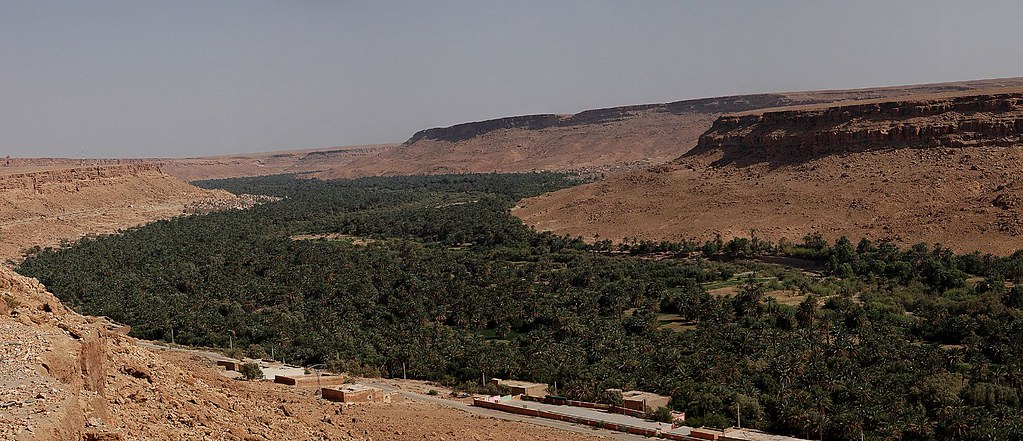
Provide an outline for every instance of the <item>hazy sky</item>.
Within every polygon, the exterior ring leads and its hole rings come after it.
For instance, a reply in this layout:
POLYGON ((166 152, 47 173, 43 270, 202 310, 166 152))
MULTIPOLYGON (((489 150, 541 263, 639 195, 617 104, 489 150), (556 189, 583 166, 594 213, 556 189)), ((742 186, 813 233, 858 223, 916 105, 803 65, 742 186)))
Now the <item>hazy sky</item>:
POLYGON ((1023 2, 857 1, 482 1, 276 1, 0 1, 0 156, 136 157, 141 156, 189 156, 402 141, 419 129, 503 116, 532 113, 573 113, 584 109, 742 93, 873 86, 1017 76, 1023 76, 1023 2))

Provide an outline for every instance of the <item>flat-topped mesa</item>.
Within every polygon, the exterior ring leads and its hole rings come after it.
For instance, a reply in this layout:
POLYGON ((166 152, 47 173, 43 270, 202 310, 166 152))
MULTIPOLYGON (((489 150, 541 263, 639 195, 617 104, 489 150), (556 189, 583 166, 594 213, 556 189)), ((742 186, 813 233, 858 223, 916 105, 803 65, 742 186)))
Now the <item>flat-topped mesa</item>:
POLYGON ((453 142, 463 141, 494 131, 506 129, 516 129, 539 130, 552 127, 565 127, 619 121, 643 112, 659 112, 675 114, 698 113, 715 113, 738 112, 760 108, 781 106, 791 103, 784 95, 768 94, 761 94, 697 99, 665 103, 636 105, 587 110, 573 115, 539 114, 507 117, 475 122, 462 123, 447 127, 425 129, 416 133, 402 145, 407 146, 424 139, 453 142))
POLYGON ((1023 144, 1023 92, 945 97, 931 99, 854 103, 829 107, 813 107, 721 116, 700 139, 698 145, 684 156, 694 156, 720 151, 724 155, 718 163, 799 162, 823 155, 893 148, 938 147, 1003 146, 1023 144))
POLYGON ((100 185, 113 179, 130 176, 138 176, 146 174, 162 174, 160 167, 156 164, 148 163, 130 163, 118 165, 103 165, 65 168, 15 173, 4 175, 0 174, 0 191, 17 190, 32 190, 39 192, 46 186, 65 184, 72 185, 78 188, 85 186, 100 185))
POLYGON ((6 168, 51 167, 77 167, 107 165, 112 165, 135 164, 146 162, 148 160, 137 158, 109 158, 105 159, 101 158, 78 158, 80 159, 55 157, 43 158, 21 158, 8 156, 0 159, 0 171, 6 168))

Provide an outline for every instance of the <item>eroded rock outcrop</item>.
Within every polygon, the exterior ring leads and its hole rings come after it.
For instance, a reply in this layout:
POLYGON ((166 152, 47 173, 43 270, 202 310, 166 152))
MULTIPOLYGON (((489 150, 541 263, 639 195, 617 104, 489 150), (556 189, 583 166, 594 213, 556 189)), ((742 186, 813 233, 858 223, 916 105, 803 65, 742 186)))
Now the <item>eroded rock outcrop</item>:
POLYGON ((693 156, 719 151, 724 155, 719 163, 747 164, 761 162, 798 162, 824 155, 908 147, 977 147, 1014 145, 1023 142, 1023 92, 959 96, 920 100, 870 102, 837 106, 775 111, 721 116, 708 132, 701 136, 698 146, 687 154, 693 156))
POLYGON ((160 174, 161 170, 157 164, 135 163, 133 164, 103 165, 56 169, 0 175, 0 191, 15 190, 30 190, 41 192, 48 188, 56 186, 60 189, 77 188, 84 186, 104 185, 108 180, 125 177, 136 177, 151 173, 160 174))

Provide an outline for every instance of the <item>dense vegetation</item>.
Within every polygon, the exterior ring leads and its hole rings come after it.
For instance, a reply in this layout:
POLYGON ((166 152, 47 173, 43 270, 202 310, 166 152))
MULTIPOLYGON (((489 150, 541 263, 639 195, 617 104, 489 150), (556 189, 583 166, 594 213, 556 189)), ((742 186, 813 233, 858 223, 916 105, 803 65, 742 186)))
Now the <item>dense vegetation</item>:
POLYGON ((86 239, 68 248, 37 250, 18 270, 38 278, 74 309, 131 324, 138 337, 226 348, 231 340, 255 354, 273 351, 277 357, 369 374, 409 376, 469 387, 486 375, 556 383, 558 393, 581 399, 599 399, 606 388, 639 388, 673 395, 672 407, 686 412, 691 425, 728 426, 741 408, 743 425, 805 437, 833 439, 1023 439, 1020 396, 1023 385, 1023 290, 1020 286, 1022 253, 1005 258, 955 254, 946 248, 920 245, 904 251, 888 243, 824 241, 819 235, 777 244, 750 238, 701 243, 585 242, 532 231, 506 213, 517 199, 573 184, 564 176, 551 174, 521 174, 380 178, 327 182, 285 176, 205 182, 204 186, 286 198, 251 209, 166 220, 115 235, 86 239), (784 259, 814 272, 753 262, 754 257, 784 259))

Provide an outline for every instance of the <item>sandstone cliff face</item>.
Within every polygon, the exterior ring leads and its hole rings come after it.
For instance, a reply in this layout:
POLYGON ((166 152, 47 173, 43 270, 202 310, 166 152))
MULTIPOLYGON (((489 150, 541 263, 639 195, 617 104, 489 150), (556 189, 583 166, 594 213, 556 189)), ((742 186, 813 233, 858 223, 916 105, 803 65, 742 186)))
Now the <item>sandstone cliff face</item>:
POLYGON ((775 163, 807 160, 823 155, 909 147, 971 147, 1019 145, 1023 139, 1023 92, 986 95, 964 96, 924 100, 879 102, 810 109, 785 110, 760 113, 721 116, 709 131, 700 137, 698 146, 687 154, 693 156, 719 151, 723 154, 720 163, 749 164, 759 162, 775 163))
POLYGON ((161 168, 155 164, 137 163, 137 164, 93 166, 8 174, 9 175, 0 175, 0 191, 19 190, 30 190, 40 193, 47 191, 54 191, 74 187, 78 189, 91 186, 103 185, 114 179, 129 177, 138 177, 147 174, 161 174, 161 168))

